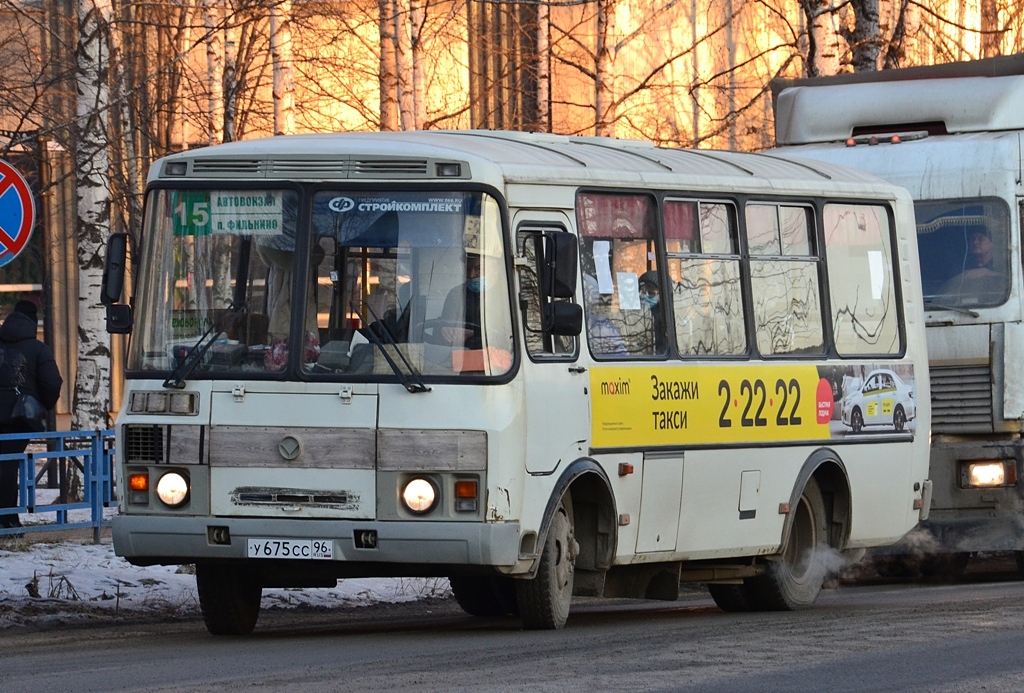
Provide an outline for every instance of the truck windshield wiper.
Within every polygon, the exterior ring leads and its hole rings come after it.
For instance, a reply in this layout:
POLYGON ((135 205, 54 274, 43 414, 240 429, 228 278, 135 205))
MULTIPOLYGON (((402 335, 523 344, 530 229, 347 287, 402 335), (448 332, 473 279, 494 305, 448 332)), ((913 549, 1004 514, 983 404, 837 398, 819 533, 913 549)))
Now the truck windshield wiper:
POLYGON ((227 331, 248 306, 246 301, 239 305, 232 305, 226 313, 215 323, 211 325, 190 349, 186 353, 167 379, 163 383, 164 388, 183 389, 185 385, 185 380, 200 362, 205 354, 222 334, 227 331))
POLYGON ((947 310, 967 315, 976 318, 980 315, 975 311, 971 309, 959 306, 948 305, 928 300, 927 299, 924 303, 925 310, 936 309, 947 310))
MULTIPOLYGON (((402 384, 410 393, 428 392, 432 389, 425 384, 419 372, 414 368, 398 345, 396 340, 384 322, 368 302, 365 304, 375 321, 380 327, 388 341, 409 371, 408 375, 401 369, 387 350, 373 327, 368 325, 365 330, 368 340, 380 350, 385 360, 393 371, 399 378, 402 384)), ((359 312, 353 303, 353 312, 359 312)))

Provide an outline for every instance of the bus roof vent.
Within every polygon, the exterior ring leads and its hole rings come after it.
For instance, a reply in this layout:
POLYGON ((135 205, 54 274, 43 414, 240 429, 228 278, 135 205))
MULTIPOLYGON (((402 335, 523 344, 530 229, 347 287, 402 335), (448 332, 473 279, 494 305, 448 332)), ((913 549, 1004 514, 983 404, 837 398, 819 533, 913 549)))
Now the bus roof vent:
POLYGON ((228 158, 218 158, 196 157, 192 163, 192 171, 195 175, 208 176, 236 176, 240 175, 257 176, 262 175, 262 161, 258 159, 228 158))
POLYGON ((429 169, 428 160, 424 159, 401 159, 378 158, 374 159, 357 159, 352 161, 352 176, 373 178, 384 177, 399 177, 403 178, 422 177, 427 177, 429 169))
POLYGON ((268 175, 283 174, 293 178, 347 178, 350 174, 350 162, 345 158, 335 158, 331 159, 273 159, 269 161, 268 175))

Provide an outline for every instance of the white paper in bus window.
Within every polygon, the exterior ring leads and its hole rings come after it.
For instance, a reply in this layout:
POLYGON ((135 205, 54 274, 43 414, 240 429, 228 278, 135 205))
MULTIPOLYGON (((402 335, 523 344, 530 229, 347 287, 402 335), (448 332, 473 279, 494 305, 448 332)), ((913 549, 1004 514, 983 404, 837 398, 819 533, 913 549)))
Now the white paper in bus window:
POLYGON ((619 304, 619 310, 640 310, 641 306, 639 291, 638 275, 633 272, 620 272, 616 274, 618 286, 619 304))
POLYGON ((595 240, 593 244, 593 252, 597 277, 599 293, 603 295, 609 295, 614 293, 613 283, 611 274, 610 259, 610 242, 606 240, 595 240))
POLYGON ((879 251, 868 251, 868 257, 871 279, 871 290, 873 299, 878 300, 882 299, 884 280, 884 275, 883 254, 879 251))

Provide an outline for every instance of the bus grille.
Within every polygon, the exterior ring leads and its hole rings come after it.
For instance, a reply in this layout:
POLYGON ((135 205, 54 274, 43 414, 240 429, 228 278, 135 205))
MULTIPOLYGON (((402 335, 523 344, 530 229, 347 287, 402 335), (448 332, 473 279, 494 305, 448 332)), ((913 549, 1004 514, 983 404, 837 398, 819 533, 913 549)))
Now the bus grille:
POLYGON ((192 172, 197 175, 222 175, 226 176, 243 175, 258 175, 262 170, 262 162, 258 159, 228 159, 206 158, 196 158, 192 164, 192 172))
POLYGON ((932 367, 930 371, 932 412, 932 430, 936 433, 989 433, 993 431, 993 417, 991 371, 988 365, 975 366, 932 367))
POLYGON ((127 425, 125 429, 125 458, 127 463, 137 463, 141 462, 156 463, 164 463, 164 426, 156 425, 127 425))

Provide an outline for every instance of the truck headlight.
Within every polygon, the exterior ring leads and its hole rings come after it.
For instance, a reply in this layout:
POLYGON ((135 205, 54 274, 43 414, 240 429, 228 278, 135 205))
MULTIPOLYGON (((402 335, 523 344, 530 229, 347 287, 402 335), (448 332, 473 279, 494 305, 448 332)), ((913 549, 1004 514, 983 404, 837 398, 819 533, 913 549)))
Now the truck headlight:
POLYGON ((1016 485, 1016 465, 1015 460, 986 460, 982 461, 961 461, 961 486, 965 488, 990 488, 1012 486, 1016 485))
POLYGON ((401 497, 404 505, 411 512, 417 514, 426 514, 436 507, 439 494, 436 486, 430 479, 423 477, 415 477, 407 482, 402 490, 401 497))
POLYGON ((189 482, 186 474, 182 472, 172 471, 162 475, 156 485, 156 495, 164 504, 171 508, 181 507, 188 502, 190 493, 189 482))

